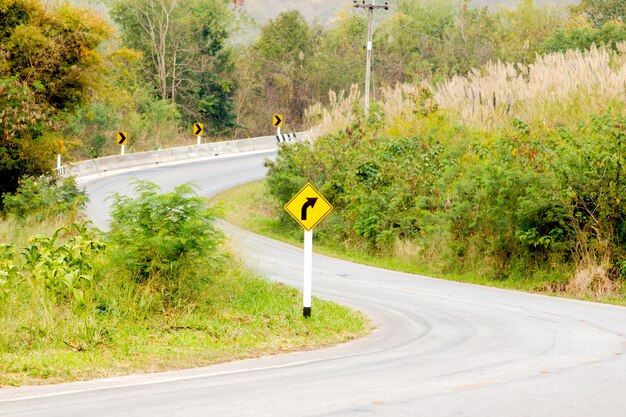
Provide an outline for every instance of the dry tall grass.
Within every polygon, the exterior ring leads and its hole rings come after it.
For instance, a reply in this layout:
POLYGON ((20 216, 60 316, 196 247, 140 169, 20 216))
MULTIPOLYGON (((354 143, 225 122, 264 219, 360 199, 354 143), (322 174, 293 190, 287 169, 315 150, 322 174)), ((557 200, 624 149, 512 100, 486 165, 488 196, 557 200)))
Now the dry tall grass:
POLYGON ((590 256, 586 256, 579 260, 575 273, 570 278, 565 289, 566 293, 579 297, 583 297, 589 294, 597 296, 603 296, 613 294, 619 287, 618 283, 610 278, 609 270, 611 262, 608 258, 599 261, 590 256))
MULTIPOLYGON (((393 88, 381 88, 380 93, 381 99, 376 103, 387 119, 387 124, 388 133, 395 136, 400 135, 410 135, 415 132, 411 130, 415 125, 415 118, 432 111, 438 107, 428 85, 398 84, 393 88)), ((342 130, 351 125, 361 111, 363 105, 361 93, 357 85, 353 83, 347 95, 343 90, 338 94, 333 91, 329 91, 329 102, 327 106, 317 103, 309 107, 305 112, 305 120, 308 126, 312 126, 311 131, 313 138, 342 130)))
MULTIPOLYGON (((616 52, 594 47, 587 51, 571 51, 538 56, 533 64, 527 65, 500 62, 490 63, 482 70, 475 69, 466 76, 458 76, 438 86, 432 85, 428 86, 433 95, 434 104, 426 103, 426 107, 438 107, 449 115, 452 120, 479 129, 490 129, 508 125, 516 117, 530 124, 551 127, 569 126, 591 114, 601 113, 611 106, 614 111, 622 111, 626 102, 626 43, 619 43, 616 52)), ((329 105, 315 104, 306 111, 306 119, 315 136, 327 134, 343 129, 355 120, 361 105, 362 96, 357 86, 352 85, 349 94, 329 92, 329 105)), ((400 84, 392 88, 380 89, 378 104, 388 119, 388 126, 414 124, 422 104, 415 100, 424 86, 400 84)), ((395 132, 401 134, 410 132, 395 132)))
POLYGON ((544 126, 556 127, 566 125, 589 114, 600 113, 610 106, 617 110, 623 108, 626 97, 626 43, 619 43, 616 52, 594 47, 585 52, 575 51, 538 56, 534 64, 524 65, 498 62, 488 64, 482 72, 474 70, 467 77, 455 77, 435 90, 435 98, 440 107, 456 115, 467 125, 482 128, 496 127, 508 123, 516 117, 531 123, 539 123, 544 126))
POLYGON ((305 121, 308 126, 312 126, 311 129, 312 138, 341 130, 349 126, 355 118, 358 112, 357 107, 361 100, 361 94, 357 85, 353 84, 349 90, 348 94, 343 90, 338 93, 329 90, 329 103, 326 107, 320 103, 316 103, 305 110, 305 121))

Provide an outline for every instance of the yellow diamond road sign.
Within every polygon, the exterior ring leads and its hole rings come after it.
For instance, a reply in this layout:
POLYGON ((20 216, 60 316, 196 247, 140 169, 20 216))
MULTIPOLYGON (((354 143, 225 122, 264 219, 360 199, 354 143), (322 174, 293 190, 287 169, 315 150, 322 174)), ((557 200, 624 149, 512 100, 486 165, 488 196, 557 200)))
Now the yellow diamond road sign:
POLYGON ((333 207, 309 182, 283 207, 305 230, 310 231, 324 218, 332 211, 333 207))

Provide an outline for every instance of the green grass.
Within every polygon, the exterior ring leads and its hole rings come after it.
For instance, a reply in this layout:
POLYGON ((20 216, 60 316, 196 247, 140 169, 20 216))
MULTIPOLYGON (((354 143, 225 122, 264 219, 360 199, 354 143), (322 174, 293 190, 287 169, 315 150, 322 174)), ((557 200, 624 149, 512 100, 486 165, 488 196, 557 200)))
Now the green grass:
MULTIPOLYGON (((374 256, 362 248, 331 242, 315 240, 314 247, 315 252, 334 257, 372 266, 473 284, 572 298, 568 294, 553 291, 553 283, 563 281, 564 271, 554 271, 548 274, 540 275, 524 278, 497 279, 476 271, 481 267, 469 268, 469 272, 442 272, 442 268, 433 257, 425 262, 428 257, 407 255, 403 256, 383 255, 374 256)), ((281 241, 298 246, 302 246, 302 231, 297 229, 286 228, 276 215, 281 210, 263 180, 243 185, 220 194, 215 199, 223 208, 223 219, 241 228, 281 241)), ((626 305, 626 298, 619 295, 610 295, 598 297, 587 295, 584 300, 621 305, 626 305)), ((626 294, 626 281, 620 290, 616 294, 626 294)))
MULTIPOLYGON (((370 323, 361 313, 339 305, 316 299, 316 314, 307 320, 302 317, 301 294, 295 289, 260 277, 236 264, 228 254, 223 254, 226 260, 222 266, 211 268, 199 261, 195 267, 205 273, 193 282, 181 282, 176 289, 185 289, 174 294, 166 292, 161 284, 152 281, 136 282, 112 265, 105 255, 99 259, 93 285, 85 290, 89 295, 86 303, 50 301, 43 288, 26 285, 30 279, 27 273, 21 282, 14 282, 11 295, 0 300, 0 387, 64 382, 119 375, 196 367, 240 359, 293 351, 314 349, 348 341, 366 334, 372 329, 370 323)), ((19 220, 8 218, 0 221, 0 238, 18 247, 26 242, 28 236, 45 232, 52 232, 62 219, 41 223, 33 219, 19 220)), ((198 271, 185 271, 192 277, 198 271)))

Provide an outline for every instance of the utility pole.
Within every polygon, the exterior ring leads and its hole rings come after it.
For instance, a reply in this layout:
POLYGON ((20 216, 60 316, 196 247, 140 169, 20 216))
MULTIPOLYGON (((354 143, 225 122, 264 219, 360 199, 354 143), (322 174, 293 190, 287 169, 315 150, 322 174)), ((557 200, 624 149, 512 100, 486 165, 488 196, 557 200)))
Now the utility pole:
POLYGON ((368 26, 367 42, 366 65, 365 95, 364 99, 365 103, 365 116, 367 117, 369 113, 370 90, 371 82, 371 72, 372 50, 372 27, 373 13, 375 9, 382 9, 389 10, 388 2, 386 1, 381 5, 377 5, 374 0, 368 0, 369 4, 364 0, 359 1, 357 0, 353 0, 354 7, 359 8, 363 8, 367 10, 368 26))

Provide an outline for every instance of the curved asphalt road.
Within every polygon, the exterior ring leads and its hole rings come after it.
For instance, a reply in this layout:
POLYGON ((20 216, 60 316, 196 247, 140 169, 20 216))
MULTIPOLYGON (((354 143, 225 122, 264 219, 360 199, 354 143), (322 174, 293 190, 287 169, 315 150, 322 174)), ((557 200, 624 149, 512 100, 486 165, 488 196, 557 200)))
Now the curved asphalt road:
MULTIPOLYGON (((316 255, 313 261, 313 294, 349 304, 367 312, 378 328, 371 336, 355 342, 320 351, 295 353, 190 370, 42 387, 0 390, 0 416, 152 416, 278 417, 323 416, 469 416, 484 417, 561 416, 626 417, 626 308, 547 297, 444 281, 367 267, 316 255)), ((106 220, 106 207, 101 201, 109 190, 125 190, 129 177, 148 178, 167 188, 194 179, 208 196, 232 186, 262 177, 265 171, 261 162, 272 153, 224 158, 103 177, 84 182, 92 198, 91 214, 99 226, 106 220)), ((302 250, 226 226, 227 231, 243 260, 264 275, 301 287, 302 250)))

